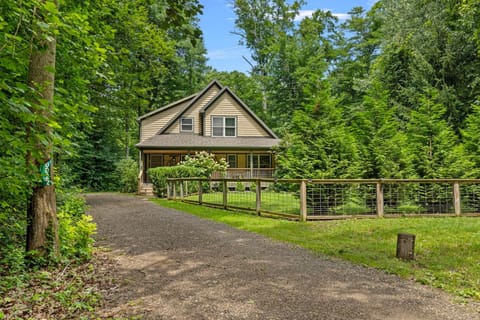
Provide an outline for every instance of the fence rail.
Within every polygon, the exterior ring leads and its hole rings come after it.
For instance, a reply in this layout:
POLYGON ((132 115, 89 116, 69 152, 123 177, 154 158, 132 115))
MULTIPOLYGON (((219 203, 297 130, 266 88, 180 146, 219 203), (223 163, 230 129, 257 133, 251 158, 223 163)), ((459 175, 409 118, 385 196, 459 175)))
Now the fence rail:
POLYGON ((353 217, 385 217, 403 215, 449 216, 472 215, 480 215, 480 179, 287 179, 267 179, 263 178, 251 179, 214 178, 210 179, 194 178, 179 178, 177 179, 167 179, 167 198, 174 199, 206 205, 255 211, 259 214, 277 215, 303 221, 321 219, 339 219, 353 217))

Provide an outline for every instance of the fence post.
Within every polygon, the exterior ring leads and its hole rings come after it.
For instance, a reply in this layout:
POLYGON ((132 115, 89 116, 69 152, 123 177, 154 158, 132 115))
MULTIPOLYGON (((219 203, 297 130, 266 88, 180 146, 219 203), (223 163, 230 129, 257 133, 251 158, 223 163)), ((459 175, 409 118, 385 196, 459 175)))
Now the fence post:
POLYGON ((171 198, 171 181, 167 181, 167 199, 170 200, 171 198))
POLYGON ((202 189, 203 185, 202 180, 199 180, 199 184, 198 189, 199 187, 198 194, 198 200, 200 205, 202 205, 202 199, 203 191, 203 187, 202 189))
POLYGON ((180 182, 180 197, 183 201, 184 195, 184 182, 182 179, 180 182))
POLYGON ((453 185, 453 189, 454 205, 455 215, 460 216, 461 214, 461 204, 460 191, 460 187, 458 181, 455 181, 453 185))
POLYGON ((172 181, 173 185, 173 200, 176 200, 176 180, 172 181))
POLYGON ((223 205, 224 209, 227 209, 228 202, 226 201, 228 201, 227 194, 227 183, 226 179, 223 179, 222 184, 223 182, 223 205))
POLYGON ((256 211, 257 215, 260 215, 261 205, 261 183, 260 179, 257 179, 256 182, 256 211))
POLYGON ((379 217, 383 217, 384 215, 384 204, 383 189, 383 185, 381 182, 377 182, 376 185, 376 208, 377 216, 379 217))
POLYGON ((302 221, 306 221, 307 217, 307 199, 306 184, 306 180, 304 179, 302 179, 300 185, 300 220, 302 221))

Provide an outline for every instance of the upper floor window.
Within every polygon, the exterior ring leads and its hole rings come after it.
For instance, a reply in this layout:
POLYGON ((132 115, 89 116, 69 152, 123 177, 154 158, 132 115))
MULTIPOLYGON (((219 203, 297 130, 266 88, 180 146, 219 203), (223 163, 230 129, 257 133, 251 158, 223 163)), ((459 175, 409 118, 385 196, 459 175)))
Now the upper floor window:
POLYGON ((181 118, 180 122, 181 132, 193 132, 193 118, 189 118, 185 117, 183 118, 181 118))
POLYGON ((237 122, 235 117, 217 116, 213 116, 212 119, 212 136, 215 137, 235 137, 236 135, 236 126, 237 128, 236 122, 237 122))

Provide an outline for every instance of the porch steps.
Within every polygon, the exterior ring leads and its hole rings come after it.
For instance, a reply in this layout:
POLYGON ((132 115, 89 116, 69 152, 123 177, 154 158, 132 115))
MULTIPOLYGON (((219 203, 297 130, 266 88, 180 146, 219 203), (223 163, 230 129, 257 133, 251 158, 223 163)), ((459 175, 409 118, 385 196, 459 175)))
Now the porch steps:
POLYGON ((153 196, 153 184, 143 183, 140 187, 138 193, 139 195, 148 196, 153 196))

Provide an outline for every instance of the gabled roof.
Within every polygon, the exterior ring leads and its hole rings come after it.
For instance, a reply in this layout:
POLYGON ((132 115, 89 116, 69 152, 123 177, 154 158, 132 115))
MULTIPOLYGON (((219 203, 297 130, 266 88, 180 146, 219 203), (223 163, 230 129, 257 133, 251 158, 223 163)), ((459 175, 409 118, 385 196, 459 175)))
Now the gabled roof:
POLYGON ((194 99, 197 95, 198 94, 194 94, 187 97, 181 99, 162 107, 152 111, 148 113, 137 118, 137 121, 140 121, 144 119, 171 108, 183 103, 189 100, 194 99))
POLYGON ((195 98, 190 101, 182 110, 167 123, 157 134, 161 134, 165 133, 172 124, 176 123, 177 120, 192 106, 200 99, 215 85, 220 89, 224 88, 223 87, 217 80, 213 80, 212 82, 199 93, 197 94, 195 98))
POLYGON ((216 96, 211 99, 202 109, 200 113, 204 114, 216 101, 224 95, 227 94, 231 96, 263 129, 274 139, 279 139, 276 135, 261 119, 257 117, 249 107, 237 96, 227 87, 225 87, 219 91, 216 96))

